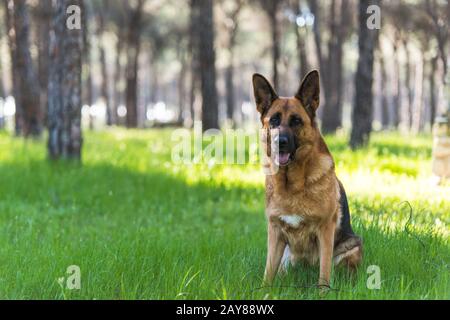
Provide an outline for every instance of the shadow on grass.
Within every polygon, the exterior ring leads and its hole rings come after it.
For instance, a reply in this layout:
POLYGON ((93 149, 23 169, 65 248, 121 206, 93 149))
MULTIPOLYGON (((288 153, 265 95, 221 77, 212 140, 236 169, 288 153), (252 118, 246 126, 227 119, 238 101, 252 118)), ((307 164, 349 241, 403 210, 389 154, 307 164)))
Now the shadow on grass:
MULTIPOLYGON (((85 251, 78 248, 81 238, 86 242, 97 241, 85 264, 96 265, 95 259, 103 256, 105 250, 120 252, 122 258, 104 267, 113 270, 120 267, 129 286, 137 289, 132 298, 176 298, 180 293, 180 283, 188 270, 203 270, 200 281, 193 281, 190 288, 183 288, 184 298, 223 298, 218 292, 228 291, 227 299, 290 298, 317 298, 317 291, 304 288, 316 284, 318 267, 300 267, 278 282, 278 287, 259 289, 264 268, 265 246, 264 189, 255 187, 226 187, 214 181, 191 184, 159 170, 140 173, 126 168, 103 165, 68 166, 63 163, 50 164, 42 161, 33 161, 26 164, 0 163, 0 193, 1 228, 6 240, 2 251, 7 255, 15 252, 17 260, 22 255, 30 255, 36 269, 49 267, 36 263, 55 250, 51 244, 56 238, 60 245, 67 244, 75 254, 82 256, 85 251), (36 246, 43 249, 30 252, 16 243, 36 241, 36 246), (142 252, 138 255, 133 253, 133 238, 139 239, 142 252), (31 221, 33 228, 29 234, 20 230, 31 221), (155 284, 149 284, 148 274, 153 274, 155 284), (56 236, 66 230, 67 239, 56 236), (104 240, 105 246, 97 245, 104 240)), ((333 286, 339 290, 330 294, 329 298, 420 298, 435 293, 431 298, 442 297, 447 293, 445 272, 449 264, 449 246, 445 240, 435 235, 412 231, 413 236, 421 239, 429 247, 423 248, 421 243, 402 230, 387 231, 374 224, 364 225, 364 221, 356 219, 355 229, 363 237, 365 244, 365 262, 353 279, 342 270, 336 270, 333 286), (383 290, 370 292, 366 287, 368 265, 379 265, 382 271, 383 290)), ((112 286, 120 286, 120 280, 99 278, 97 282, 112 281, 112 286)), ((107 290, 101 294, 106 298, 116 298, 116 292, 107 290)), ((82 292, 74 298, 96 297, 92 293, 88 294, 82 292)), ((32 284, 25 282, 21 283, 25 292, 32 284)), ((11 274, 4 277, 12 280, 15 276, 11 274)), ((5 256, 2 263, 9 263, 5 256)), ((90 292, 96 291, 94 285, 90 292)))

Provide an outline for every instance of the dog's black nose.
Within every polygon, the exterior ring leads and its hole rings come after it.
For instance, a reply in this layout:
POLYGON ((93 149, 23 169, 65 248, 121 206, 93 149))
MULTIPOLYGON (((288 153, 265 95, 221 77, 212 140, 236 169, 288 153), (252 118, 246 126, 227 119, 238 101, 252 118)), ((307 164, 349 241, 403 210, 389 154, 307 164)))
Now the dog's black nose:
POLYGON ((279 148, 282 149, 288 147, 288 143, 289 143, 288 137, 284 136, 280 136, 279 139, 279 148))

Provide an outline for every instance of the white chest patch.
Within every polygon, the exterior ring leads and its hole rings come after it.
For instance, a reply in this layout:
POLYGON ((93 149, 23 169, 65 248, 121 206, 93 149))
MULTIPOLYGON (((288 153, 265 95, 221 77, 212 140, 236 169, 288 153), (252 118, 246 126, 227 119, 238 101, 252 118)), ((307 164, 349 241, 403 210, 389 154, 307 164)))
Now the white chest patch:
POLYGON ((279 220, 281 220, 290 226, 294 228, 300 227, 299 226, 304 219, 301 216, 297 215, 282 215, 278 217, 281 219, 279 220))

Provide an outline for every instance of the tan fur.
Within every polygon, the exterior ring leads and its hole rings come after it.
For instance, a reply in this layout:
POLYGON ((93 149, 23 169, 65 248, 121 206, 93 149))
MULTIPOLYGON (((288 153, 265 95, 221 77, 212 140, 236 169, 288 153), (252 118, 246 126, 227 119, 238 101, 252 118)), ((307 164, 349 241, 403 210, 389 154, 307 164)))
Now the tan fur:
MULTIPOLYGON (((258 109, 262 114, 261 120, 264 128, 270 133, 270 118, 277 113, 282 113, 282 121, 279 130, 290 130, 288 120, 293 113, 304 121, 302 126, 293 133, 300 143, 295 152, 294 161, 287 166, 278 168, 272 162, 270 165, 273 171, 271 175, 266 176, 266 214, 268 222, 268 250, 265 275, 265 280, 270 283, 274 278, 278 270, 284 270, 286 261, 280 266, 281 259, 287 260, 289 254, 291 263, 302 260, 310 264, 320 263, 319 285, 329 285, 335 238, 341 217, 339 183, 335 173, 334 161, 314 121, 308 113, 306 108, 298 98, 275 98, 266 110, 262 104, 258 109), (294 226, 286 222, 285 216, 298 215, 302 218, 298 226, 294 226)), ((354 251, 347 254, 344 250, 337 262, 351 263, 352 258, 356 264, 360 262, 360 256, 354 251)), ((317 107, 319 101, 314 101, 317 107)))

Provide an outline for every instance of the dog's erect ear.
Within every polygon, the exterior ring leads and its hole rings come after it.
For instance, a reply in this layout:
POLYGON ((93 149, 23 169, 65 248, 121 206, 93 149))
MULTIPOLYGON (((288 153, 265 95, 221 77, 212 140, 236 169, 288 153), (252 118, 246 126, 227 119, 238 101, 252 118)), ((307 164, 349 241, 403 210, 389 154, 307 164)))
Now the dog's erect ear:
POLYGON ((296 94, 295 97, 300 100, 308 113, 312 119, 315 115, 316 111, 319 106, 320 100, 320 84, 319 71, 315 70, 309 73, 304 79, 301 84, 299 89, 296 94))
POLYGON ((263 115, 267 112, 271 105, 274 100, 278 98, 277 94, 270 84, 266 78, 259 74, 253 74, 253 86, 255 99, 258 112, 263 115))

